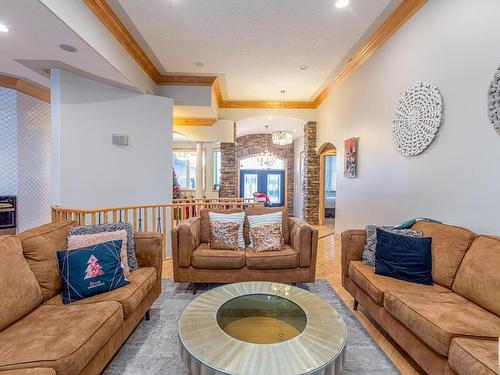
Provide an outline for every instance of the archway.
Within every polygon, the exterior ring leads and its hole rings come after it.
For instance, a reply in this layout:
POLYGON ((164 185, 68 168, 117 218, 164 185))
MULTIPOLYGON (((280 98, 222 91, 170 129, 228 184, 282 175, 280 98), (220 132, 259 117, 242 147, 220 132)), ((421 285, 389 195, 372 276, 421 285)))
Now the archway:
POLYGON ((318 153, 320 157, 320 177, 319 222, 320 225, 324 225, 328 220, 328 223, 334 225, 336 206, 336 161, 337 151, 335 146, 331 143, 327 142, 320 147, 318 153))
POLYGON ((269 205, 276 206, 284 206, 287 201, 287 171, 287 162, 284 158, 276 157, 272 163, 263 168, 260 164, 258 159, 258 155, 250 155, 243 158, 238 161, 238 193, 241 198, 253 198, 253 193, 265 193, 270 199, 269 205))

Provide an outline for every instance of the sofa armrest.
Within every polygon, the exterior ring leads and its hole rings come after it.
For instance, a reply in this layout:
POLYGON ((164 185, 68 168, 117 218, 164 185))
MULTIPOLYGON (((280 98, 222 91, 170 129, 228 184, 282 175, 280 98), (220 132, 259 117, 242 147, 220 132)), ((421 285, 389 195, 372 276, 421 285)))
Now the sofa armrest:
POLYGON ((56 375, 56 371, 54 369, 50 368, 43 368, 38 367, 34 368, 27 368, 8 370, 0 370, 0 375, 56 375))
POLYGON ((318 233, 316 229, 313 228, 302 220, 291 217, 289 220, 290 243, 293 248, 299 252, 300 266, 305 267, 315 266, 317 250, 318 233))
POLYGON ((172 252, 174 269, 176 266, 183 267, 189 267, 191 263, 191 256, 194 250, 198 248, 201 242, 201 217, 193 217, 181 222, 176 228, 172 229, 172 252))
POLYGON ((362 259, 362 255, 365 244, 366 238, 366 234, 365 230, 348 230, 341 233, 341 256, 342 278, 342 284, 345 288, 345 279, 349 277, 348 270, 350 261, 359 261, 362 259))
POLYGON ((157 280, 161 279, 162 271, 163 252, 164 252, 162 235, 158 233, 146 232, 135 232, 135 246, 137 259, 140 267, 155 267, 157 275, 157 280))

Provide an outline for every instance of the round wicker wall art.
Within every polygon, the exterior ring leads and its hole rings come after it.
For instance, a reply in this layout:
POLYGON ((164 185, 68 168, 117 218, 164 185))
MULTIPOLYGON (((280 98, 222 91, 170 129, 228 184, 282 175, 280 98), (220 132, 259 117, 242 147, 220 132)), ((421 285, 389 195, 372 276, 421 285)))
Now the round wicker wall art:
POLYGON ((394 113, 392 130, 394 143, 398 151, 405 156, 414 156, 423 152, 433 141, 438 131, 441 124, 442 112, 442 97, 437 87, 427 82, 420 82, 408 88, 400 99, 394 113))
POLYGON ((499 67, 493 79, 489 88, 488 95, 488 108, 490 120, 494 128, 500 133, 500 67, 499 67))

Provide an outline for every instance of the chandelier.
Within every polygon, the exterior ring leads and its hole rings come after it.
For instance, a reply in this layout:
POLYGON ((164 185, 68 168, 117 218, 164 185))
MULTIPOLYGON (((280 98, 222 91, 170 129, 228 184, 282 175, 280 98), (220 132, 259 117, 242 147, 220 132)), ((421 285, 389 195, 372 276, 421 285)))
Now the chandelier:
POLYGON ((269 169, 274 165, 276 158, 276 156, 272 153, 268 151, 267 132, 268 127, 267 125, 265 126, 266 130, 265 136, 266 138, 266 146, 265 151, 261 151, 259 155, 257 157, 257 161, 259 165, 262 169, 269 169))
POLYGON ((293 141, 293 134, 289 131, 279 130, 281 131, 276 131, 272 133, 272 143, 278 145, 283 146, 291 144, 293 141))

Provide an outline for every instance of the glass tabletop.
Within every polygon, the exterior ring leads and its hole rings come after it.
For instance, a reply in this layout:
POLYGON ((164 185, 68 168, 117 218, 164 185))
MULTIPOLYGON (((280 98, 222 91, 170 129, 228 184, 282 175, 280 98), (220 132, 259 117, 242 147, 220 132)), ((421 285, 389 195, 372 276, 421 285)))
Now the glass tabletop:
POLYGON ((217 322, 219 326, 225 333, 234 338, 246 342, 260 344, 270 344, 283 342, 291 339, 297 336, 304 331, 307 323, 307 317, 304 311, 295 303, 287 299, 275 295, 261 294, 248 294, 229 300, 220 307, 217 312, 217 322))

